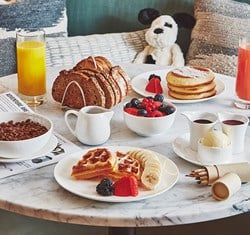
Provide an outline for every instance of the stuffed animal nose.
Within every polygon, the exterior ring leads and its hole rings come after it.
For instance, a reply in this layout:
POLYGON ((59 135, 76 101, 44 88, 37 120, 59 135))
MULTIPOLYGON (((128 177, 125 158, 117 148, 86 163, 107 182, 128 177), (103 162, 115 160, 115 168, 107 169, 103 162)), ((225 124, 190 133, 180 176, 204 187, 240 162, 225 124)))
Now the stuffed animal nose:
POLYGON ((158 34, 163 33, 163 29, 160 28, 156 28, 154 31, 155 34, 158 34))

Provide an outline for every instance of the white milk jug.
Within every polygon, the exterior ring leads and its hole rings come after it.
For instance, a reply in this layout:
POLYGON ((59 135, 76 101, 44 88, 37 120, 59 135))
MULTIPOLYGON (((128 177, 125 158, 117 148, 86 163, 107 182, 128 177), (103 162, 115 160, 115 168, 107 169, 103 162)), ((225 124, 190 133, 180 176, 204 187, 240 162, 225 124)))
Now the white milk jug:
POLYGON ((114 112, 108 109, 102 107, 96 106, 86 106, 78 111, 74 110, 70 110, 66 111, 65 116, 65 121, 67 126, 72 133, 72 134, 76 136, 81 143, 88 145, 98 145, 102 144, 107 141, 110 135, 110 122, 114 112), (77 117, 76 123, 74 129, 69 121, 69 115, 73 115, 77 117))
POLYGON ((207 112, 197 111, 187 111, 181 113, 187 118, 189 126, 190 132, 190 148, 195 151, 197 151, 199 139, 203 137, 207 132, 213 129, 217 121, 217 117, 215 114, 207 112))

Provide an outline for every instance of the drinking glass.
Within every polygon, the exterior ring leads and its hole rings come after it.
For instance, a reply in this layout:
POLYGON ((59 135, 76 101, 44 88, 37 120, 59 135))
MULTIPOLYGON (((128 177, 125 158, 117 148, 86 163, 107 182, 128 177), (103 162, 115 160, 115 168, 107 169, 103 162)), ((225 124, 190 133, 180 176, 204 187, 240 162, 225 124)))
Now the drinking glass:
POLYGON ((235 100, 235 106, 242 109, 250 109, 250 34, 245 34, 245 35, 239 37, 238 59, 237 75, 236 80, 236 92, 238 99, 235 100))
POLYGON ((18 89, 19 97, 30 106, 38 106, 46 101, 46 58, 45 35, 45 31, 41 29, 22 29, 17 31, 16 36, 17 62, 18 89))

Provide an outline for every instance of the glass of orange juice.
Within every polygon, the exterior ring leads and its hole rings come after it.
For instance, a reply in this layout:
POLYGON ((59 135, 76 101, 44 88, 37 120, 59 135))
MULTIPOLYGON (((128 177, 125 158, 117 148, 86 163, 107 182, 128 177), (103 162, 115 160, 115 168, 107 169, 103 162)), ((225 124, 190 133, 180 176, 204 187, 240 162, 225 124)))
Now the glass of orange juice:
POLYGON ((45 31, 41 29, 22 29, 17 31, 16 36, 17 65, 18 91, 20 98, 30 106, 38 106, 46 101, 46 52, 45 31))
POLYGON ((239 42, 238 55, 238 64, 237 68, 236 85, 236 92, 237 98, 234 103, 236 107, 243 109, 250 109, 250 34, 245 34, 247 35, 240 36, 239 42))

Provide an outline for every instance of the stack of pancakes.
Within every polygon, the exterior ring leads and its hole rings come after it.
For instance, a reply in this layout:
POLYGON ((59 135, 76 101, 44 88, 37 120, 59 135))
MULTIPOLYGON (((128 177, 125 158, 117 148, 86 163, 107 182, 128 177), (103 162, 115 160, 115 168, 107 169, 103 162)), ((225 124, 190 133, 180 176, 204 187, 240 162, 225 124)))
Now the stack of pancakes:
POLYGON ((176 68, 168 73, 166 78, 167 82, 168 91, 168 95, 176 99, 185 100, 192 100, 206 98, 216 95, 216 90, 215 77, 213 73, 210 69, 202 67, 194 66, 196 67, 192 67, 184 66, 186 67, 176 68))

